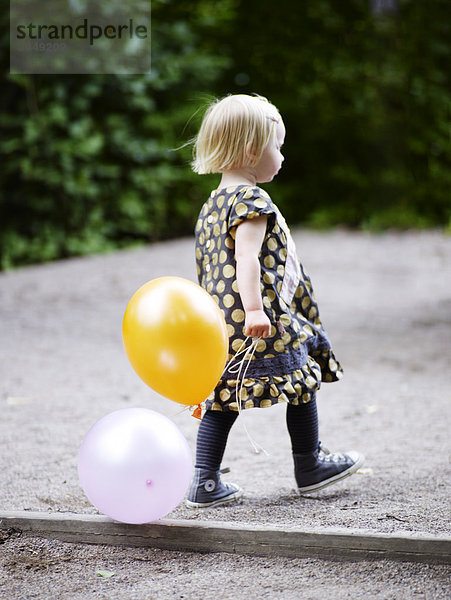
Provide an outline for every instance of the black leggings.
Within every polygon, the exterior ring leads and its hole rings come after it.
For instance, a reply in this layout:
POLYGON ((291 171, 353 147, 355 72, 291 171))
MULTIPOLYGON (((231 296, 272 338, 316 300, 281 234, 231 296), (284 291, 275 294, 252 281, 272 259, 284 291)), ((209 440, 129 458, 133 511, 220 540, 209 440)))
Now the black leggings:
POLYGON ((290 436, 292 447, 293 454, 304 453, 314 452, 318 447, 319 443, 318 438, 318 415, 315 395, 309 402, 297 405, 287 404, 286 420, 287 428, 290 436))
MULTIPOLYGON (((196 450, 196 466, 213 470, 218 470, 221 464, 230 430, 238 416, 238 412, 226 411, 226 412, 207 410, 199 426, 196 450)), ((291 441, 293 453, 310 453, 318 448, 318 419, 316 401, 314 396, 310 402, 297 405, 287 404, 286 421, 291 441)))

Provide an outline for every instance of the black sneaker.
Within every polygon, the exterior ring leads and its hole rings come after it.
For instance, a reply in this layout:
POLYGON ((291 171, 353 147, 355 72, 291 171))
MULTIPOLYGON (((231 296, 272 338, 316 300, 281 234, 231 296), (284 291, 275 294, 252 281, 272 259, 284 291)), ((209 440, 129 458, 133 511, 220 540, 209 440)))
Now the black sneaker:
POLYGON ((317 450, 311 453, 303 454, 293 454, 295 469, 295 476, 299 491, 304 493, 319 490, 340 481, 356 472, 363 464, 365 459, 363 455, 355 451, 348 451, 345 453, 331 453, 324 447, 320 445, 317 450))
POLYGON ((194 476, 185 504, 191 508, 203 508, 215 506, 228 503, 237 499, 242 495, 242 489, 234 484, 223 483, 220 478, 220 471, 214 471, 203 468, 195 468, 194 476))

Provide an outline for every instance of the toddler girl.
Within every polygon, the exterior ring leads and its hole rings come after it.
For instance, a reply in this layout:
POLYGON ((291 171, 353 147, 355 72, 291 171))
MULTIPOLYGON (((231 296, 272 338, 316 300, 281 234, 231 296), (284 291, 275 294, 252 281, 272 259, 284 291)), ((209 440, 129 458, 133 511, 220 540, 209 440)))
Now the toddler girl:
POLYGON ((304 493, 321 489, 354 473, 363 464, 364 456, 352 451, 343 454, 329 453, 319 444, 316 397, 321 381, 332 382, 342 378, 342 369, 334 355, 320 319, 310 280, 298 260, 294 243, 284 218, 267 193, 256 184, 271 181, 279 171, 284 159, 281 152, 286 130, 278 110, 262 96, 230 95, 208 107, 195 143, 194 170, 199 173, 222 173, 221 181, 202 208, 196 226, 196 257, 199 282, 214 298, 224 313, 228 330, 230 359, 246 345, 246 336, 254 339, 253 353, 246 355, 240 375, 227 367, 214 391, 206 401, 206 411, 199 427, 197 440, 195 474, 186 502, 189 507, 206 507, 226 503, 238 498, 243 492, 238 486, 221 482, 220 468, 229 432, 241 409, 269 407, 277 403, 287 403, 286 421, 293 452, 295 477, 299 490, 304 493))

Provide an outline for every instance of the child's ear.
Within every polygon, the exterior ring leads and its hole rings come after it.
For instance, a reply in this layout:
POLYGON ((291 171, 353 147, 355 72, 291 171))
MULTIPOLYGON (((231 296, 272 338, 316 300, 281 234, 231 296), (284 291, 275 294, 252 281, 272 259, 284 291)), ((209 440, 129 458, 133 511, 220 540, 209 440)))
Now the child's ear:
POLYGON ((246 145, 246 156, 252 161, 254 161, 255 160, 257 156, 253 142, 248 142, 246 145))

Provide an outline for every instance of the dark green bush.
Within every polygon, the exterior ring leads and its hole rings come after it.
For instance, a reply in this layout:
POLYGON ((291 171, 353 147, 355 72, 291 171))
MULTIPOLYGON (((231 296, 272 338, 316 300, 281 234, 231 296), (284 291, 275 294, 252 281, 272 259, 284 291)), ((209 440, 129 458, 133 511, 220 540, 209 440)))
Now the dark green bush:
POLYGON ((192 116, 209 97, 232 93, 257 93, 267 96, 280 108, 287 126, 284 169, 269 189, 291 223, 301 222, 320 227, 342 224, 369 228, 446 226, 450 219, 450 109, 451 3, 443 1, 398 0, 399 10, 387 15, 373 15, 369 3, 358 0, 304 2, 256 0, 152 0, 152 72, 139 76, 8 76, 8 15, 4 8, 0 13, 3 30, 0 45, 0 59, 3 75, 0 105, 0 269, 191 233, 200 206, 217 177, 199 177, 190 172, 191 148, 179 148, 195 133, 202 113, 192 116))
POLYGON ((307 2, 241 0, 237 9, 237 19, 226 35, 234 40, 230 48, 234 66, 226 72, 222 84, 224 90, 247 93, 256 91, 269 97, 282 111, 287 127, 285 149, 286 161, 274 189, 290 221, 302 221, 318 226, 328 226, 340 223, 371 228, 436 226, 447 224, 450 218, 451 150, 450 126, 451 106, 451 4, 442 0, 426 2, 399 0, 397 11, 383 15, 372 14, 370 2, 322 0, 307 2))
POLYGON ((219 50, 209 46, 208 35, 228 17, 228 2, 213 12, 210 3, 199 1, 185 2, 154 0, 152 4, 152 71, 145 75, 115 76, 49 76, 9 75, 4 78, 0 114, 1 139, 0 248, 2 268, 88 253, 191 232, 195 218, 209 186, 208 181, 190 172, 191 149, 187 147, 177 150, 193 133, 198 120, 188 122, 229 61, 219 50))

